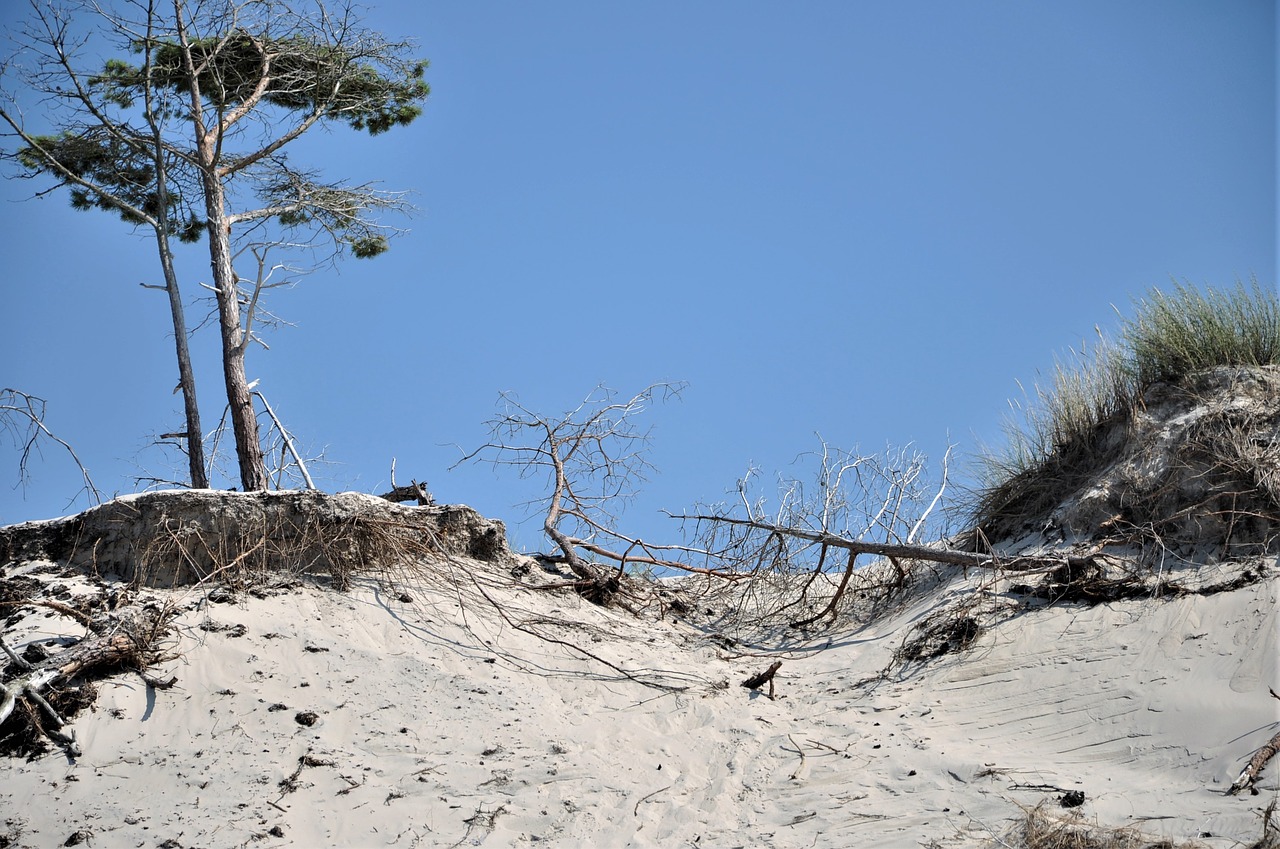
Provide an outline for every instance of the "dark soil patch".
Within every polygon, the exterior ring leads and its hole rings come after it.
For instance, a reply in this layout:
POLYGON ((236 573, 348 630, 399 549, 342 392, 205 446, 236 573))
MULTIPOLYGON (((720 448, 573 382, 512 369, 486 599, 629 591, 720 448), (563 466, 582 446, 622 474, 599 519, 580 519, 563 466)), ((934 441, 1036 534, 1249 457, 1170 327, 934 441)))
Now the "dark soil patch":
POLYGON ((1100 570, 1073 574, 1065 567, 1050 573, 1040 585, 1013 584, 1009 591, 1014 594, 1043 599, 1051 603, 1065 602, 1092 605, 1117 601, 1192 594, 1209 595, 1241 589, 1265 580, 1268 571, 1263 566, 1245 568, 1233 579, 1198 587, 1189 587, 1179 582, 1164 580, 1149 581, 1135 575, 1116 578, 1103 577, 1100 570))
MULTIPOLYGON (((41 732, 47 719, 25 699, 19 699, 10 715, 0 727, 0 756, 11 757, 22 757, 33 760, 52 752, 55 745, 41 732)), ((69 722, 86 708, 91 707, 97 696, 97 688, 90 683, 85 683, 78 686, 56 688, 44 694, 45 698, 61 717, 69 722)))
POLYGON ((44 584, 39 580, 27 575, 20 575, 0 579, 0 604, 9 605, 16 605, 42 595, 44 584))
POLYGON ((901 663, 926 660, 965 650, 974 644, 983 632, 983 628, 973 617, 945 611, 927 619, 918 626, 913 636, 909 636, 896 653, 895 660, 901 663))

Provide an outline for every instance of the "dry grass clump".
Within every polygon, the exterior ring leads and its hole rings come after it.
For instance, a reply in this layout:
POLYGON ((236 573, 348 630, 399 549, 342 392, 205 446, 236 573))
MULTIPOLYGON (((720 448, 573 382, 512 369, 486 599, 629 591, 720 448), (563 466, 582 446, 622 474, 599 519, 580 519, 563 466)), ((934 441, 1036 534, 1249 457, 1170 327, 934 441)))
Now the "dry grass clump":
POLYGON ((1026 811, 1024 817, 1007 833, 989 842, 987 847, 1005 849, 1204 849, 1204 845, 1196 842, 1174 842, 1170 840, 1152 837, 1132 828, 1109 828, 1089 823, 1077 814, 1060 815, 1052 813, 1042 804, 1026 811))
POLYGON ((1037 385, 1026 404, 1020 406, 1021 420, 1011 420, 1006 429, 1007 444, 1001 452, 987 452, 980 460, 984 484, 976 494, 970 511, 976 529, 989 540, 1005 539, 1046 514, 1118 457, 1127 444, 1127 426, 1147 390, 1159 384, 1191 386, 1193 376, 1215 367, 1280 365, 1280 297, 1254 283, 1249 287, 1239 283, 1234 289, 1201 291, 1179 283, 1170 293, 1155 289, 1137 304, 1136 314, 1122 325, 1118 343, 1103 341, 1092 351, 1084 351, 1057 363, 1048 387, 1037 385))
POLYGON ((1057 360, 1050 387, 1034 386, 1034 397, 1017 407, 1022 419, 1010 418, 1005 425, 1006 444, 1001 452, 984 452, 979 458, 981 476, 984 482, 971 509, 975 525, 991 541, 1014 534, 1020 525, 1053 509, 1067 493, 1075 491, 1100 469, 1114 460, 1124 448, 1124 440, 1115 438, 1115 430, 1105 426, 1122 422, 1129 414, 1134 394, 1118 350, 1104 342, 1093 351, 1074 354, 1074 362, 1057 360))

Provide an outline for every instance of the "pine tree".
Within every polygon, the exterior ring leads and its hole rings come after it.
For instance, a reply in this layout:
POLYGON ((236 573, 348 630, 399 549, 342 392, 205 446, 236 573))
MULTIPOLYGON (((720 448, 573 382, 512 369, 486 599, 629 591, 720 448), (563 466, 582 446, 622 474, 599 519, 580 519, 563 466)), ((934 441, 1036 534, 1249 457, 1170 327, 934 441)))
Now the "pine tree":
MULTIPOLYGON (((97 34, 112 36, 132 58, 113 58, 91 73, 78 71, 70 19, 37 3, 31 37, 40 50, 41 66, 24 80, 37 91, 57 94, 65 109, 57 135, 33 136, 11 110, 0 113, 23 144, 13 155, 29 172, 49 175, 69 187, 74 207, 112 209, 129 223, 150 225, 156 230, 178 337, 181 307, 168 239, 206 239, 220 328, 223 372, 242 485, 247 491, 267 488, 268 481, 245 359, 265 278, 246 280, 235 273, 234 260, 250 245, 245 233, 253 230, 262 264, 261 226, 327 238, 335 251, 366 259, 386 251, 392 231, 375 217, 381 212, 406 210, 399 196, 360 185, 324 181, 314 172, 292 166, 285 148, 317 125, 339 123, 374 136, 415 121, 430 90, 425 80, 426 61, 411 57, 412 43, 388 39, 363 27, 352 5, 330 10, 316 2, 307 13, 273 0, 150 3, 84 7, 83 14, 97 14, 97 34)), ((192 381, 189 392, 188 431, 192 447, 199 442, 192 381)))

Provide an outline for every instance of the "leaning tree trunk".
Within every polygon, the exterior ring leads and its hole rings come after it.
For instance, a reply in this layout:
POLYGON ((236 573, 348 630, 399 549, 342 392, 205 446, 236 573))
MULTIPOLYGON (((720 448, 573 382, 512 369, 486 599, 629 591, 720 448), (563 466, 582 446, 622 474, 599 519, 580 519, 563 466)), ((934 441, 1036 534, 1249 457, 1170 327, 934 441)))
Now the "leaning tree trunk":
POLYGON ((222 186, 215 175, 205 174, 205 188, 211 261, 221 332, 223 368, 230 417, 233 430, 243 491, 264 490, 268 488, 268 479, 253 402, 244 367, 245 337, 240 318, 238 280, 232 266, 229 233, 222 186))
POLYGON ((172 253, 167 233, 157 228, 157 242, 170 306, 179 372, 179 385, 183 394, 186 428, 186 436, 191 486, 197 489, 209 488, 203 449, 203 431, 201 426, 194 374, 191 362, 183 307, 176 274, 173 267, 172 253))
MULTIPOLYGON (((179 385, 183 394, 189 471, 191 486, 197 489, 209 488, 203 448, 203 430, 201 425, 194 374, 190 356, 184 309, 173 263, 173 256, 168 227, 171 219, 165 151, 162 134, 153 104, 153 87, 149 82, 145 91, 147 116, 152 134, 152 151, 156 174, 157 224, 155 231, 159 256, 170 306, 179 372, 179 385)), ((151 74, 151 65, 148 61, 147 68, 151 74)))

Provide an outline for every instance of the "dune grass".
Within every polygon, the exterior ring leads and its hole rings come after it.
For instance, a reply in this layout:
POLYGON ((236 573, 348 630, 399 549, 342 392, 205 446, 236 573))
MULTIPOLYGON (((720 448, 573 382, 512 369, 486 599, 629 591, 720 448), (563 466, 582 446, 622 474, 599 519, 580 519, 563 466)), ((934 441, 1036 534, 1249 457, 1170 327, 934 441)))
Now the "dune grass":
POLYGON ((1213 367, 1280 365, 1280 296, 1254 282, 1229 289, 1201 290, 1179 283, 1167 291, 1156 289, 1136 302, 1133 316, 1123 322, 1116 343, 1100 335, 1099 344, 1058 360, 1047 386, 1036 385, 1005 425, 1006 444, 1001 450, 983 452, 979 459, 980 486, 971 505, 972 524, 989 540, 1000 538, 1045 512, 1113 458, 1123 445, 1109 442, 1105 424, 1127 418, 1145 390, 1160 382, 1179 383, 1196 373, 1213 367))
POLYGON ((1158 382, 1176 381, 1198 371, 1222 365, 1255 366, 1280 364, 1280 300, 1275 291, 1265 292, 1255 281, 1249 289, 1240 284, 1233 290, 1200 290, 1180 284, 1169 294, 1155 289, 1139 306, 1137 314, 1124 326, 1122 340, 1128 357, 1124 367, 1133 386, 1142 388, 1158 382))

